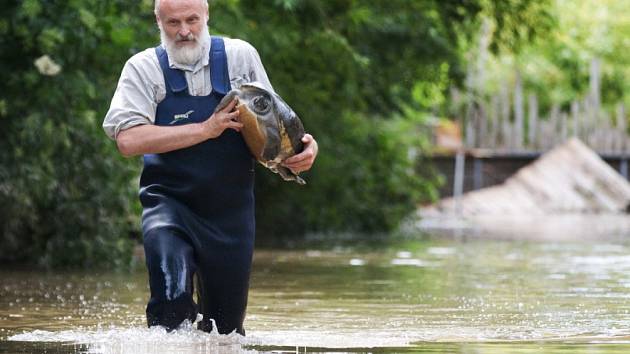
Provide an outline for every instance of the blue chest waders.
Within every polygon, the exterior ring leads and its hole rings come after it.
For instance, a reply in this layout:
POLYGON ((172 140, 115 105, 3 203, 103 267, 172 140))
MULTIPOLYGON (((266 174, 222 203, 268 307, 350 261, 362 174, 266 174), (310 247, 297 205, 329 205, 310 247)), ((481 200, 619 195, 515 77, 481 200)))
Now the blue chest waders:
MULTIPOLYGON (((142 222, 146 260, 149 273, 151 296, 147 308, 148 326, 161 325, 170 330, 175 328, 185 319, 194 320, 198 312, 203 313, 203 320, 198 325, 201 330, 210 331, 214 320, 220 333, 229 333, 235 330, 244 336, 243 321, 245 316, 254 239, 254 204, 253 185, 254 179, 253 160, 240 134, 228 128, 221 136, 184 149, 161 154, 148 154, 144 156, 144 167, 140 182, 140 199, 143 207, 142 222), (193 300, 193 274, 197 279, 197 305, 193 300)), ((155 49, 166 81, 166 97, 157 107, 155 125, 170 126, 201 122, 209 118, 219 102, 230 89, 226 54, 223 39, 213 37, 210 56, 212 92, 209 96, 189 96, 184 72, 169 67, 167 54, 161 46, 155 49)))

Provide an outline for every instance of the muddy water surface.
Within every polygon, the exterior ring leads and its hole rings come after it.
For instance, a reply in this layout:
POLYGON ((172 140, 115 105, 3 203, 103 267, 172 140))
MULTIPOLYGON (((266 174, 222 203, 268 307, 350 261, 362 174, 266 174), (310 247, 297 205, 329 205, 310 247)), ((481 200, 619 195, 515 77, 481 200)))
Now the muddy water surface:
POLYGON ((255 258, 246 326, 248 336, 206 334, 187 325, 174 333, 167 333, 157 328, 145 329, 144 308, 148 297, 147 278, 143 269, 130 273, 110 273, 83 271, 46 273, 26 270, 0 270, 0 353, 165 353, 318 352, 529 353, 630 353, 630 243, 625 237, 615 236, 587 242, 516 241, 418 236, 369 246, 317 247, 298 250, 258 249, 255 258))

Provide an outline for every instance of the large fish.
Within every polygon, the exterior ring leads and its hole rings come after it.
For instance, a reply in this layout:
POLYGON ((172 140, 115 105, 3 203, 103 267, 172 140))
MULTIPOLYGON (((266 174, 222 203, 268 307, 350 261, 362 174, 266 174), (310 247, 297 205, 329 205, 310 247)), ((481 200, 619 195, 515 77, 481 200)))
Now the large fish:
POLYGON ((303 179, 289 169, 280 164, 284 160, 303 151, 304 145, 301 139, 305 134, 303 124, 295 112, 276 94, 268 90, 261 84, 257 82, 244 84, 238 89, 232 90, 225 96, 216 108, 216 112, 226 107, 236 97, 238 101, 236 108, 240 112, 239 119, 243 125, 241 132, 249 149, 258 162, 272 171, 279 174, 285 181, 294 181, 302 185, 306 183, 303 179))

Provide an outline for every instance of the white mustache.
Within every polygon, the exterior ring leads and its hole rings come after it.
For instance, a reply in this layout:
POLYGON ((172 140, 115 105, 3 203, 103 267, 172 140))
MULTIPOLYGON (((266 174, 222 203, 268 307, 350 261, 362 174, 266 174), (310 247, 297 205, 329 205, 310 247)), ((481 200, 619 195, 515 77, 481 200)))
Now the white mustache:
POLYGON ((193 41, 195 40, 195 36, 191 33, 190 33, 186 36, 182 36, 178 33, 177 33, 175 41, 177 42, 186 41, 193 41))

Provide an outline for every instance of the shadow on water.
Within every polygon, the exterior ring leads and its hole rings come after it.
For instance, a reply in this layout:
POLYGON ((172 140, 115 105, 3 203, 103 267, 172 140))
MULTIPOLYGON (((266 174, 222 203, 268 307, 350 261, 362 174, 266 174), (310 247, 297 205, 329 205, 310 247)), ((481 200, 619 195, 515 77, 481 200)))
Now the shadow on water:
POLYGON ((519 240, 419 235, 383 238, 354 238, 348 235, 337 235, 333 240, 318 235, 288 249, 262 245, 256 250, 246 325, 248 337, 211 335, 188 327, 172 333, 145 327, 144 310, 148 293, 146 274, 142 271, 129 274, 78 272, 41 273, 27 270, 0 270, 0 353, 246 353, 250 352, 413 353, 630 353, 630 241, 619 235, 602 236, 594 240, 519 240))

